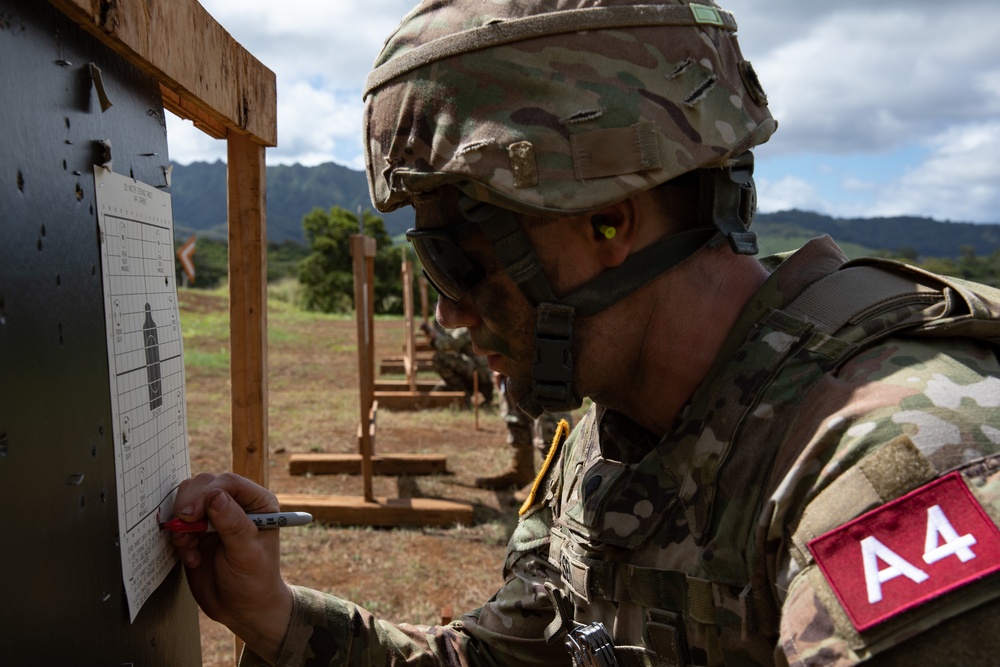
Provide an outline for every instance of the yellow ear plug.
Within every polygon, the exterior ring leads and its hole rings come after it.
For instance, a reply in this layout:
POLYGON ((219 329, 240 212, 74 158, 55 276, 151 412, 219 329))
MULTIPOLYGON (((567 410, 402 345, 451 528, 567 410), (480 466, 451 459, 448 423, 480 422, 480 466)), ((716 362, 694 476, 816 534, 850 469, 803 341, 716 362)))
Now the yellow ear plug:
POLYGON ((602 224, 598 227, 598 231, 602 234, 608 239, 613 239, 616 233, 616 228, 612 226, 602 224))

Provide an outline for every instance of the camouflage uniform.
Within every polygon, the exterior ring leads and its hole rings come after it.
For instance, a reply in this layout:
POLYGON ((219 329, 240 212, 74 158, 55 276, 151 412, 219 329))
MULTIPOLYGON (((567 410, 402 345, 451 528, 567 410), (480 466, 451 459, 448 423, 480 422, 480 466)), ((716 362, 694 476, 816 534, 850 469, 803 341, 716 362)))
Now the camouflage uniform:
POLYGON ((473 353, 471 339, 468 330, 464 328, 449 330, 444 329, 434 322, 437 335, 431 338, 434 351, 432 362, 435 371, 440 375, 446 389, 454 391, 462 391, 471 397, 474 389, 474 375, 479 374, 478 389, 487 404, 492 400, 492 374, 485 359, 473 353))
MULTIPOLYGON (((560 638, 577 623, 602 622, 613 639, 620 665, 819 665, 855 663, 872 655, 898 657, 906 664, 954 664, 946 652, 978 644, 971 638, 1000 591, 991 570, 1000 567, 1000 487, 995 480, 1000 442, 1000 371, 996 351, 1000 296, 992 294, 985 305, 960 284, 900 270, 907 296, 896 299, 894 273, 839 270, 845 259, 832 242, 819 240, 770 267, 774 272, 746 307, 671 430, 659 439, 626 418, 595 405, 554 454, 559 457, 526 502, 504 564, 505 585, 481 608, 444 627, 396 626, 336 597, 296 587, 293 613, 280 656, 280 664, 571 664, 560 638), (894 539, 914 523, 921 532, 915 551, 903 549, 894 539), (864 557, 865 569, 844 580, 841 554, 864 557), (913 504, 933 495, 941 502, 915 512, 913 504), (960 519, 949 520, 956 496, 965 502, 960 519), (911 591, 923 575, 926 594, 911 591), (939 586, 941 567, 954 577, 939 586)), ((573 408, 572 318, 597 314, 722 237, 737 254, 757 251, 749 226, 755 204, 750 149, 766 141, 777 128, 754 70, 739 52, 734 18, 709 2, 635 0, 490 2, 424 1, 389 39, 366 84, 365 146, 370 193, 380 211, 392 210, 440 187, 458 188, 461 215, 489 239, 496 258, 537 311, 532 391, 519 405, 529 414, 573 408), (696 236, 667 235, 569 294, 556 296, 512 211, 534 216, 596 211, 687 174, 695 177, 700 198, 696 236)), ((481 277, 458 243, 435 238, 433 229, 407 233, 433 283, 454 302, 465 297, 481 277)), ((996 657, 988 654, 961 664, 988 664, 996 657)))
MULTIPOLYGON (((960 648, 976 651, 971 638, 982 622, 967 614, 992 612, 999 590, 988 572, 1000 559, 986 550, 994 537, 977 528, 974 540, 965 524, 927 536, 925 555, 944 538, 942 564, 958 563, 965 542, 988 567, 984 580, 966 579, 949 592, 923 599, 859 632, 815 556, 816 542, 866 512, 942 480, 959 484, 983 507, 991 531, 1000 518, 1000 371, 995 348, 976 337, 998 339, 996 292, 987 305, 970 296, 958 280, 944 290, 930 277, 926 298, 892 301, 826 331, 823 313, 841 310, 829 297, 817 306, 803 307, 811 284, 840 267, 845 259, 829 239, 811 242, 777 267, 730 333, 715 366, 691 398, 672 431, 659 440, 620 415, 593 407, 561 447, 559 462, 547 476, 544 494, 528 502, 507 550, 504 587, 482 607, 444 628, 392 625, 341 599, 296 587, 295 606, 279 664, 396 664, 422 656, 439 665, 570 664, 561 643, 544 640, 571 622, 602 621, 614 639, 620 664, 707 665, 851 665, 873 654, 923 642, 942 651, 934 664, 957 664, 944 657, 964 631, 960 648), (953 636, 926 630, 949 620, 953 636), (573 619, 556 617, 553 603, 569 613, 573 619)), ((885 592, 908 583, 881 560, 877 578, 885 592)), ((917 522, 923 532, 924 516, 905 511, 895 523, 917 522)), ((936 565, 906 556, 933 579, 936 565)), ((840 304, 854 300, 857 293, 840 293, 840 304)), ((910 656, 902 664, 929 664, 910 656)), ((260 664, 249 654, 243 664, 260 664)))

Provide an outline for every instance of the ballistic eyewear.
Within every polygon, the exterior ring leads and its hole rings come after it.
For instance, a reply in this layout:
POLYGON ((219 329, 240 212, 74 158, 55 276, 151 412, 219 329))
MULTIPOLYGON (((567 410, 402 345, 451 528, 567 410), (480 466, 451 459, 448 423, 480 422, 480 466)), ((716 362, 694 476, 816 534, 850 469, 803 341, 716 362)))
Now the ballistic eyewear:
POLYGON ((412 245, 422 265, 424 275, 439 294, 452 301, 457 302, 470 292, 487 275, 484 266, 460 247, 458 241, 480 231, 477 222, 465 221, 454 225, 431 229, 409 229, 406 233, 406 238, 412 245))

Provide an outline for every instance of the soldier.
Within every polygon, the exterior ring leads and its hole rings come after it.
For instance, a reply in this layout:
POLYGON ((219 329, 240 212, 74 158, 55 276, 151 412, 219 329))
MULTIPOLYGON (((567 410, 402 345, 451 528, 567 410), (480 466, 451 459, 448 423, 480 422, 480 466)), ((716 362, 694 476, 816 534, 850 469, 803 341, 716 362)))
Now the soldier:
POLYGON ((569 437, 561 435, 509 543, 502 588, 479 609, 442 628, 394 625, 339 597, 285 584, 279 570, 278 534, 254 529, 243 510, 277 510, 274 495, 240 477, 203 475, 181 485, 177 502, 184 520, 212 519, 219 535, 174 537, 194 595, 208 615, 227 624, 248 643, 242 664, 657 665, 983 665, 997 662, 1000 634, 988 630, 1000 610, 1000 478, 1000 294, 991 289, 877 260, 849 262, 829 237, 815 240, 789 256, 756 260, 752 149, 776 131, 762 86, 737 46, 735 19, 708 1, 642 0, 483 2, 479 0, 433 0, 414 9, 387 42, 365 87, 367 171, 374 201, 382 212, 413 204, 417 228, 407 233, 440 295, 436 317, 446 328, 464 327, 526 414, 573 409, 588 395, 594 403, 569 437))
POLYGON ((453 391, 463 391, 471 399, 477 386, 473 378, 478 374, 478 390, 486 404, 491 403, 493 390, 492 375, 483 357, 474 353, 471 339, 467 328, 444 329, 435 321, 432 326, 425 322, 421 326, 421 330, 429 337, 434 351, 432 362, 434 368, 442 380, 441 388, 453 391))
POLYGON ((475 485, 481 488, 496 490, 503 490, 516 487, 520 490, 513 497, 521 503, 525 500, 531 484, 535 478, 535 451, 540 452, 543 461, 546 457, 556 434, 559 421, 567 421, 567 428, 572 428, 573 418, 571 412, 543 412, 537 419, 533 419, 520 410, 505 387, 505 376, 496 373, 494 379, 500 394, 499 409, 507 429, 506 443, 512 448, 512 458, 510 466, 497 475, 476 478, 475 485))

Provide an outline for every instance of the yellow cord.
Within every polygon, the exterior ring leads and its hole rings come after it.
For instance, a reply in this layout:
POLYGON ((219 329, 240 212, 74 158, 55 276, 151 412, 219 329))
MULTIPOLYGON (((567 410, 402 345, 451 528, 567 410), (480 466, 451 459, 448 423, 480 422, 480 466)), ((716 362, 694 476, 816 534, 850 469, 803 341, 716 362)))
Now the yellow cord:
POLYGON ((534 481, 528 496, 519 511, 519 516, 523 515, 533 506, 537 492, 539 488, 558 452, 569 433, 570 429, 568 422, 565 420, 560 420, 553 438, 548 452, 539 472, 534 481))

